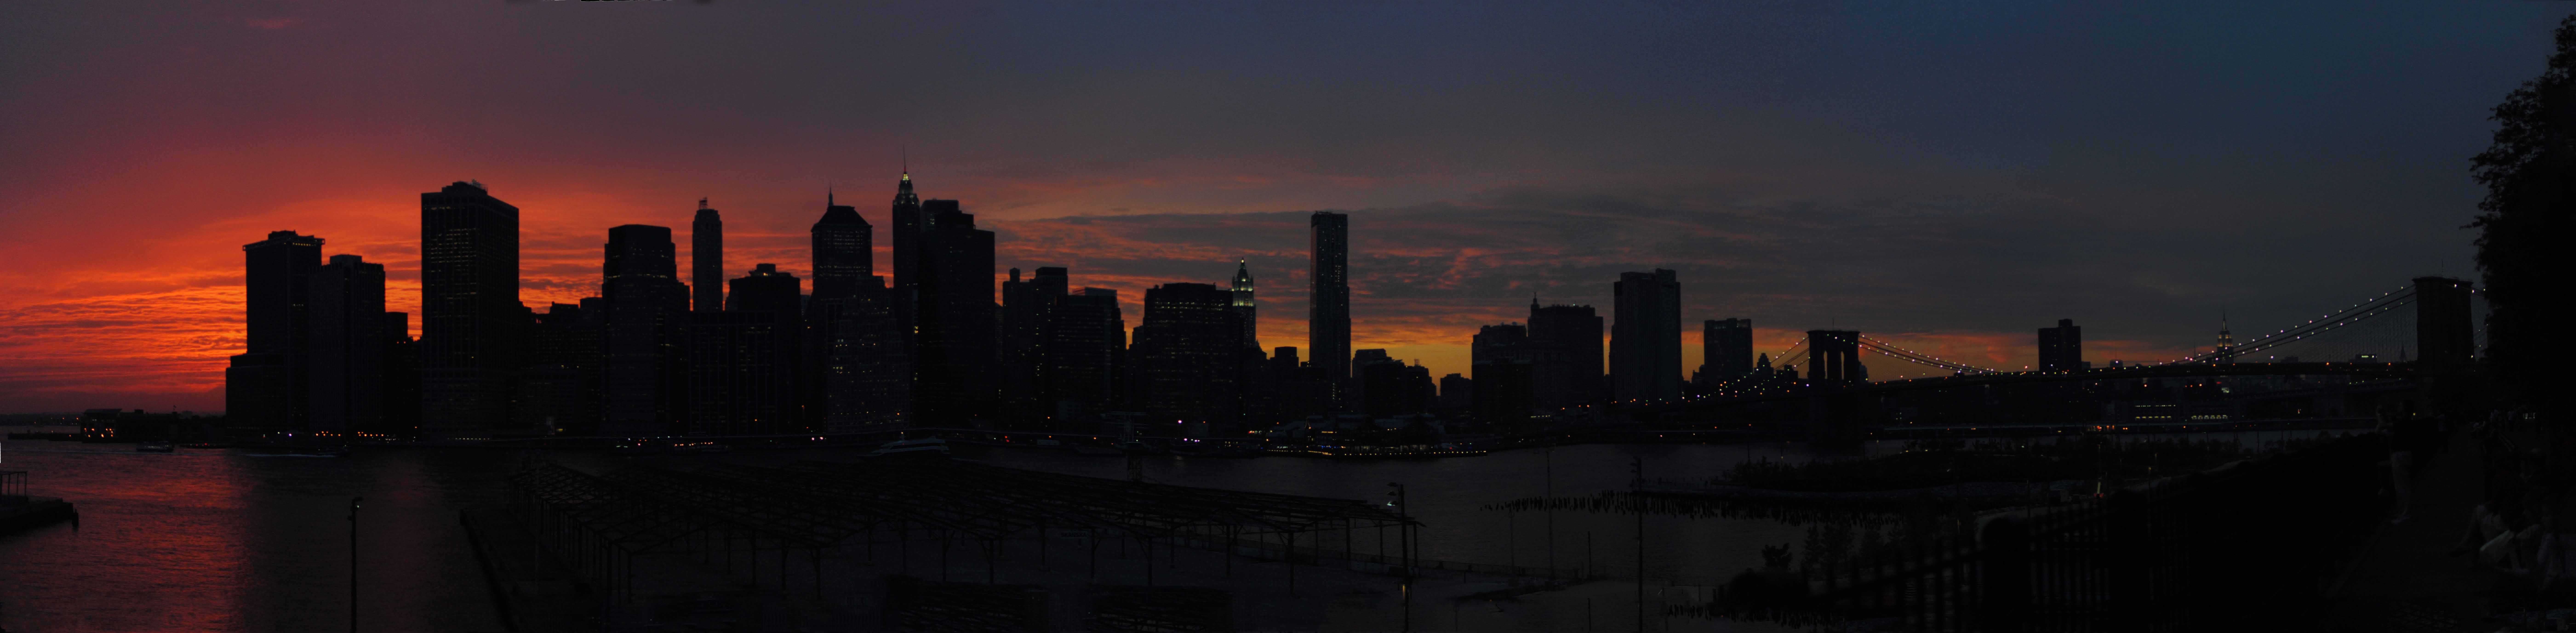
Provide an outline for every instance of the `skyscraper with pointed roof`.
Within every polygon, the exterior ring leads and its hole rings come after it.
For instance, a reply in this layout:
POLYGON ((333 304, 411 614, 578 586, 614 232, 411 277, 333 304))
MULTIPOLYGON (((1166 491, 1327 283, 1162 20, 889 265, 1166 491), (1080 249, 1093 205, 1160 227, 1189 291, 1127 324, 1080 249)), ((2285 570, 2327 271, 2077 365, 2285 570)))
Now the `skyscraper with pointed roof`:
POLYGON ((1232 280, 1231 293, 1231 307, 1241 321, 1242 347, 1259 351, 1261 347, 1258 340, 1254 280, 1248 269, 1248 259, 1239 259, 1237 272, 1232 280))
POLYGON ((718 311, 724 308, 724 268, 723 223, 717 210, 708 207, 708 199, 700 198, 692 225, 692 294, 694 311, 718 311))

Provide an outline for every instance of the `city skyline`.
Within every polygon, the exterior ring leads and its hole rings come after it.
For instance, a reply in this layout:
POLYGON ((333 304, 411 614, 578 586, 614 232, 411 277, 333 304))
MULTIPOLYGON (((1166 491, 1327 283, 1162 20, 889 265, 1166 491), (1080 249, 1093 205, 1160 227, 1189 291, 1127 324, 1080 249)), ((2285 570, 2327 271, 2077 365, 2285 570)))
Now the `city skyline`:
MULTIPOLYGON (((1720 47, 1678 65, 1651 58, 1652 48, 1559 49, 1551 62, 1515 65, 1410 57, 1391 73, 1340 73, 1330 95, 1388 93, 1380 108, 1298 101, 1244 119, 1176 115, 1235 103, 1186 85, 1218 70, 1140 43, 1063 60, 1085 77, 1143 62, 1166 75, 1120 75, 1148 94, 1200 96, 1121 114, 1137 102, 992 69, 995 61, 1031 58, 1031 51, 991 50, 958 61, 899 54, 891 67, 826 63, 820 88, 747 89, 723 75, 762 56, 740 50, 692 63, 629 41, 494 76, 473 59, 394 64, 426 86, 483 85, 505 97, 586 107, 447 117, 409 104, 456 104, 436 95, 353 91, 283 109, 261 90, 201 100, 211 81, 277 87, 252 70, 300 59, 298 83, 326 90, 374 66, 291 54, 358 38, 423 47, 519 6, 466 9, 287 8, 280 14, 148 16, 104 29, 171 28, 179 37, 105 36, 29 19, 4 27, 19 58, 120 79, 78 93, 109 90, 138 111, 83 110, 42 101, 6 105, 0 132, 16 146, 64 149, 1 177, 22 210, 1 216, 0 346, 22 362, 0 371, 0 411, 70 411, 96 405, 217 408, 226 356, 242 352, 239 256, 226 251, 273 229, 326 238, 388 270, 387 306, 420 327, 416 194, 426 185, 478 178, 527 212, 522 221, 522 302, 574 302, 596 284, 600 230, 632 222, 680 229, 700 197, 725 211, 728 279, 764 262, 813 278, 804 249, 816 199, 835 186, 846 196, 901 170, 908 147, 937 197, 960 199, 997 235, 997 269, 1067 266, 1084 285, 1120 290, 1125 310, 1140 315, 1144 290, 1167 282, 1219 283, 1243 260, 1264 284, 1258 331, 1269 346, 1305 339, 1305 221, 1315 210, 1353 218, 1353 345, 1467 374, 1468 340, 1477 326, 1519 319, 1533 290, 1546 303, 1609 304, 1609 281, 1622 271, 1674 268, 1687 287, 1681 319, 1758 318, 1757 352, 1777 355, 1797 331, 1856 329, 1932 355, 1979 358, 1982 365, 2034 365, 2029 331, 2067 317, 2088 332, 2087 357, 2155 360, 2208 345, 2222 310, 2249 333, 2294 323, 2313 309, 2427 274, 2468 275, 2465 231, 2477 193, 2463 165, 2487 138, 2486 106, 2538 66, 2523 51, 2547 39, 2541 7, 2488 7, 2465 13, 2383 8, 2357 22, 2287 8, 2242 17, 2243 27, 2104 21, 2106 9, 2061 9, 1846 52, 1808 42, 1771 47, 1778 59, 1720 47), (1956 87, 1912 94, 1912 108, 1797 79, 1802 71, 1861 73, 1884 80, 1917 45, 1954 53, 1922 79, 1956 87), (1495 91, 1626 70, 1711 80, 1679 93, 1582 83, 1504 100, 1495 91), (2118 89, 2079 79, 1999 80, 2066 71, 2049 51, 2153 69, 2118 89), (2033 35, 2060 25, 2066 33, 2123 41, 2186 33, 2163 55, 2140 57, 2033 35), (1037 90, 1042 118, 1025 109, 929 113, 982 90, 1037 90), (889 105, 824 113, 849 87, 915 86, 889 105), (1396 80, 1448 72, 1488 85, 1427 98, 1396 80), (2158 101, 2160 115, 2120 105, 2143 91, 2224 96, 2204 105, 2158 101), (638 128, 637 117, 724 94, 703 114, 638 128), (1074 132, 975 126, 1012 119, 1085 122, 1074 132), (2317 63, 2352 58, 2372 79, 2312 71, 2317 63), (132 56, 95 55, 102 42, 152 42, 132 56), (251 123, 207 128, 170 107, 251 123), (1549 124, 1517 135, 1489 136, 1499 121, 1549 124), (365 28, 403 21, 421 27, 388 38, 365 28), (620 73, 653 69, 683 80, 630 80, 620 73), (2039 126, 2061 141, 2033 142, 2015 126, 2039 126), (2391 39, 2370 24, 2419 25, 2391 39)), ((1691 20, 1621 7, 1566 19, 1555 8, 1505 7, 1487 17, 1501 24, 1556 24, 1575 33, 1635 32, 1648 43, 1702 37, 1656 23, 1780 23, 1783 35, 1746 37, 1746 47, 1802 36, 1842 42, 1888 28, 1879 17, 1779 15, 1779 8, 1676 8, 1691 20)), ((1527 61, 1503 42, 1429 27, 1451 10, 1439 7, 1372 8, 1385 20, 1264 25, 1396 43, 1448 39, 1482 56, 1527 61)), ((1226 58, 1336 74, 1377 60, 1302 56, 1306 49, 1264 37, 1220 47, 1227 13, 1176 12, 1163 17, 1204 27, 1191 41, 1226 58)), ((1047 17, 1101 20, 1088 9, 1025 9, 1013 16, 905 7, 908 23, 936 25, 883 45, 905 47, 955 28, 1022 29, 1047 17)), ((668 40, 724 47, 677 14, 630 13, 637 27, 668 40)), ((29 94, 59 92, 73 75, 20 75, 1 84, 29 94)), ((508 15, 578 26, 600 14, 508 15)), ((1685 367, 1699 363, 1698 329, 1684 330, 1685 367)), ((539 42, 502 36, 519 60, 539 42)), ((892 226, 871 201, 858 207, 870 223, 892 226)), ((1085 37, 1135 36, 1134 25, 1085 37)))

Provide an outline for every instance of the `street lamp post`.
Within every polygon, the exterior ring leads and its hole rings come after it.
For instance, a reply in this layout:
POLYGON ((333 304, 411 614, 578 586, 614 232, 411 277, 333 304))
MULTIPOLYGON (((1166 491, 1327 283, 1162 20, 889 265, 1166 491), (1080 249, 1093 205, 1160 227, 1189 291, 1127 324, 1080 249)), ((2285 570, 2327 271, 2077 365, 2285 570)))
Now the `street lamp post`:
POLYGON ((1402 484, 1390 482, 1386 485, 1394 489, 1388 495, 1394 497, 1399 516, 1399 557, 1404 566, 1402 574, 1403 614, 1404 630, 1409 632, 1411 619, 1411 588, 1414 578, 1412 526, 1410 521, 1405 488, 1402 484))
POLYGON ((349 530, 350 559, 349 592, 349 630, 353 633, 357 632, 357 620, 358 592, 357 588, 358 572, 358 550, 357 517, 363 497, 352 497, 347 518, 349 530))

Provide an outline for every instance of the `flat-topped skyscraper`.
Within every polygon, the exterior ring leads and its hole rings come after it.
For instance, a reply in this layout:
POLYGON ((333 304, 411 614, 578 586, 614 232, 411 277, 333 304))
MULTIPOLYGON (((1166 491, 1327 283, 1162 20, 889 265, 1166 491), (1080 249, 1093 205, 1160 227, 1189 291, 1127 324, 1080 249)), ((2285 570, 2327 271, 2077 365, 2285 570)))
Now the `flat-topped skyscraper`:
POLYGON ((610 436, 637 437, 673 434, 686 411, 684 347, 691 297, 676 277, 675 250, 668 227, 644 225, 623 225, 610 229, 605 251, 602 292, 607 311, 604 321, 604 373, 602 382, 606 400, 602 433, 610 436))
POLYGON ((308 392, 310 430, 338 432, 382 432, 386 341, 385 272, 382 264, 365 262, 359 255, 332 255, 330 263, 316 270, 310 277, 311 321, 308 392))
POLYGON ((232 420, 232 425, 256 428, 301 428, 309 418, 310 276, 321 267, 323 238, 276 230, 264 240, 244 245, 245 261, 246 355, 275 355, 264 359, 256 358, 236 363, 274 374, 261 379, 245 380, 244 387, 227 391, 243 395, 246 404, 232 420))
POLYGON ((422 408, 421 433, 427 439, 489 439, 492 429, 509 420, 511 373, 518 368, 527 311, 519 302, 519 209, 492 196, 483 184, 467 180, 422 195, 422 334, 419 342, 422 408))
POLYGON ((1331 212, 1316 212, 1310 218, 1310 302, 1308 361, 1323 370, 1326 382, 1338 385, 1346 383, 1350 377, 1351 343, 1350 291, 1348 281, 1348 215, 1331 212))
POLYGON ((1679 304, 1679 289, 1675 271, 1656 268, 1653 272, 1624 272, 1614 286, 1614 310, 1610 354, 1611 376, 1615 400, 1651 400, 1676 398, 1681 395, 1681 360, 1679 304))

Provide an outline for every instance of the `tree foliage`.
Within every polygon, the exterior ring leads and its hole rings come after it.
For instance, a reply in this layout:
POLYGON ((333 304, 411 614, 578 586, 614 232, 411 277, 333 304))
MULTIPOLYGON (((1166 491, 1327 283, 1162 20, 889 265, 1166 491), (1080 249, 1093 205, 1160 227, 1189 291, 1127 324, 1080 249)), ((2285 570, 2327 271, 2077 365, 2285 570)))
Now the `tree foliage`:
POLYGON ((2488 321, 2489 360, 2497 378, 2517 399, 2554 410, 2552 364, 2566 348, 2563 328, 2547 322, 2559 312, 2551 301, 2563 294, 2570 266, 2556 249, 2568 247, 2570 201, 2576 201, 2576 111, 2576 15, 2563 20, 2555 34, 2555 48, 2543 73, 2521 85, 2493 110, 2492 120, 2498 124, 2491 147, 2472 159, 2474 178, 2489 189, 2473 227, 2481 229, 2477 257, 2493 311, 2488 321))

